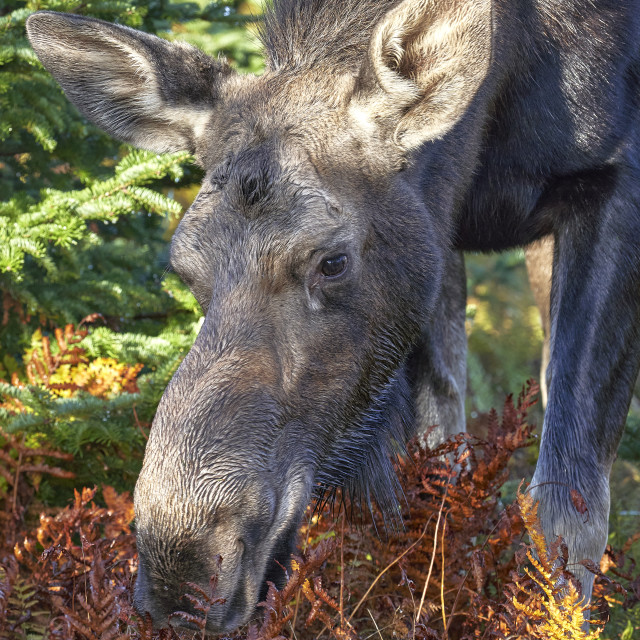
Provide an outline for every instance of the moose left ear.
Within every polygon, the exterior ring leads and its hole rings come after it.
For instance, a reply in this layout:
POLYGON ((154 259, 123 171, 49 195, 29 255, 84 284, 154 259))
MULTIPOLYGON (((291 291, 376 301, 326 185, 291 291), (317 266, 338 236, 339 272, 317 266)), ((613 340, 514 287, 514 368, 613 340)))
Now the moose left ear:
POLYGON ((413 149, 427 141, 442 137, 461 117, 487 75, 491 57, 492 35, 492 0, 406 0, 385 14, 373 32, 367 56, 362 66, 351 105, 356 118, 382 129, 404 152, 413 149))
POLYGON ((32 14, 27 21, 27 32, 34 50, 45 67, 61 85, 67 96, 86 117, 113 136, 138 147, 157 152, 187 150, 193 153, 219 100, 224 82, 233 72, 229 66, 188 45, 168 42, 160 38, 125 27, 90 18, 47 11, 32 14))

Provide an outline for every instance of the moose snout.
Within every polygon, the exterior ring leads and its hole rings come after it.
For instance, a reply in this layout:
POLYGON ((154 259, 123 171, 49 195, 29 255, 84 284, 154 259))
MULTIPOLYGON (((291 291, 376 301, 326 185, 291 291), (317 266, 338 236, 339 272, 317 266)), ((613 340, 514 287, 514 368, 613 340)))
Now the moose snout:
POLYGON ((297 528, 297 521, 287 517, 286 496, 282 496, 271 485, 261 482, 236 493, 232 504, 218 504, 205 522, 187 522, 189 513, 203 513, 201 505, 188 506, 188 500, 181 500, 179 513, 173 499, 154 506, 152 518, 147 518, 142 512, 137 532, 139 564, 133 602, 141 615, 149 614, 155 626, 191 626, 184 613, 206 618, 207 630, 212 633, 231 631, 255 614, 257 603, 265 596, 265 579, 280 581, 283 565, 287 563, 297 528), (197 600, 202 606, 193 607, 197 600))
POLYGON ((254 562, 256 544, 249 539, 255 535, 268 535, 268 522, 252 522, 249 527, 239 518, 229 519, 205 532, 200 532, 189 539, 186 535, 170 540, 160 538, 155 532, 138 532, 139 566, 134 598, 135 605, 141 615, 150 614, 155 626, 189 626, 182 613, 205 617, 202 608, 193 606, 198 602, 206 611, 207 628, 213 632, 224 631, 237 625, 250 614, 257 601, 261 579, 254 562))
POLYGON ((155 626, 187 624, 180 611, 200 616, 205 608, 208 632, 229 632, 248 620, 255 613, 258 602, 266 596, 265 580, 279 582, 295 544, 298 525, 311 493, 314 472, 307 453, 307 442, 299 438, 292 446, 291 434, 300 432, 298 422, 285 419, 278 397, 281 390, 273 370, 265 370, 265 362, 277 369, 277 360, 257 357, 249 362, 246 350, 237 349, 221 354, 210 349, 201 335, 163 396, 152 427, 134 497, 139 565, 134 601, 140 614, 150 613, 155 626), (193 609, 193 597, 184 597, 190 592, 206 606, 193 609), (211 592, 211 577, 215 576, 215 590, 211 592))

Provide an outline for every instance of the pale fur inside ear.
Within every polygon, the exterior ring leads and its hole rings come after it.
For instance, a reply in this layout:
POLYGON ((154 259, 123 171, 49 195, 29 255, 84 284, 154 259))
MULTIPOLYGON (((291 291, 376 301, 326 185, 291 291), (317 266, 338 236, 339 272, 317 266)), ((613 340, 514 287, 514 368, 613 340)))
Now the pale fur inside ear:
MULTIPOLYGON (((163 151, 178 150, 191 145, 186 141, 176 141, 175 127, 183 128, 188 123, 192 129, 196 139, 202 136, 211 114, 210 108, 189 104, 181 105, 171 104, 163 97, 156 73, 149 59, 122 43, 112 38, 105 38, 105 45, 112 45, 112 50, 81 52, 86 56, 88 64, 95 68, 96 78, 95 82, 106 88, 117 100, 127 104, 136 116, 165 125, 166 129, 155 142, 149 138, 146 142, 147 147, 152 146, 163 151), (176 145, 182 148, 176 150, 176 145)), ((173 43, 173 47, 179 48, 186 46, 181 43, 173 43)), ((138 142, 138 147, 146 144, 138 142)))
POLYGON ((487 74, 491 57, 492 28, 491 19, 491 0, 406 0, 386 14, 373 33, 367 58, 362 69, 358 89, 351 104, 352 115, 357 122, 378 122, 380 127, 388 129, 385 134, 404 150, 409 150, 447 133, 463 115, 487 74))
POLYGON ((69 98, 83 114, 113 136, 139 147, 158 152, 184 150, 195 151, 196 142, 204 133, 211 116, 221 77, 231 72, 222 62, 215 61, 189 45, 168 42, 154 36, 89 18, 43 11, 31 16, 27 23, 28 35, 39 58, 60 84, 69 98))

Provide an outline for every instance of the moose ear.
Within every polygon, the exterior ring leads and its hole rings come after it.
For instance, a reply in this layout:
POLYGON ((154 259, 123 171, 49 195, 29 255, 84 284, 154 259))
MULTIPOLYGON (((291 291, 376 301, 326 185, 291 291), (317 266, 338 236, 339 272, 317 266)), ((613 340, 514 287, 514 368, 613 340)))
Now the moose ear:
POLYGON ((223 79, 233 72, 228 65, 213 59, 193 47, 179 43, 171 43, 154 36, 99 20, 67 14, 45 11, 33 14, 27 21, 27 32, 33 48, 45 67, 61 85, 68 97, 85 116, 114 137, 139 147, 160 153, 181 150, 195 151, 196 141, 211 116, 223 79))
POLYGON ((456 124, 472 100, 487 74, 491 58, 492 32, 491 0, 405 0, 384 15, 372 34, 367 56, 360 71, 355 93, 351 104, 357 119, 370 126, 377 125, 405 151, 415 148, 427 141, 441 137, 456 124))

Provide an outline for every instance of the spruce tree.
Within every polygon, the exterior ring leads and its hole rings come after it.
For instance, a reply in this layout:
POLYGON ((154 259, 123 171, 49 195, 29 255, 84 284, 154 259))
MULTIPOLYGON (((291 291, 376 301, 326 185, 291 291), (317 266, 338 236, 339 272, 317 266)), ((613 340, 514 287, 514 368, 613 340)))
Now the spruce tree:
POLYGON ((212 55, 224 54, 241 69, 258 70, 261 63, 258 49, 242 25, 251 19, 237 13, 239 2, 181 3, 158 0, 147 3, 130 0, 83 2, 68 0, 7 1, 0 8, 0 427, 8 434, 19 434, 35 447, 49 446, 74 455, 75 480, 46 480, 40 488, 44 500, 68 499, 59 482, 78 485, 108 482, 120 488, 131 487, 140 464, 145 435, 161 393, 198 331, 201 313, 197 303, 174 275, 165 273, 168 240, 183 208, 171 195, 199 182, 200 174, 185 152, 161 156, 128 148, 107 136, 80 116, 36 58, 25 36, 24 24, 31 12, 42 9, 79 13, 139 28, 171 39, 180 37, 203 47, 212 55))

